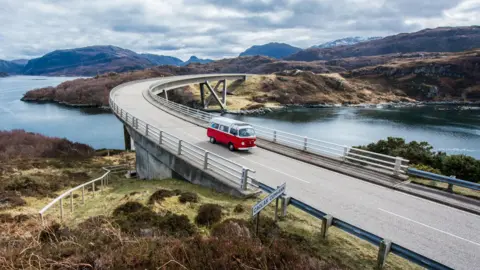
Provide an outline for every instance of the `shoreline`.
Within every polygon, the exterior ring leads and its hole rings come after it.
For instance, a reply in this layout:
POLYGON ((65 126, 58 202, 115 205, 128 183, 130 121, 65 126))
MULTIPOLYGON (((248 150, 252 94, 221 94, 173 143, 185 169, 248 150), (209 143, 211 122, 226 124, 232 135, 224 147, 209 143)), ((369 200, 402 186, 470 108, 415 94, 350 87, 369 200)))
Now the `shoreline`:
MULTIPOLYGON (((430 106, 437 106, 441 105, 446 106, 457 106, 455 107, 463 106, 461 107, 470 106, 475 107, 480 109, 480 102, 451 101, 419 101, 417 102, 394 102, 386 103, 370 104, 366 103, 362 104, 308 104, 310 105, 292 104, 282 105, 278 107, 269 107, 250 110, 226 110, 224 113, 235 115, 263 115, 268 113, 277 112, 282 112, 306 109, 336 108, 364 108, 379 109, 402 108, 408 108, 430 106)), ((206 110, 212 112, 223 112, 220 110, 206 110)))
POLYGON ((104 110, 109 111, 111 111, 110 107, 108 106, 99 105, 95 104, 73 104, 61 101, 54 100, 48 99, 40 99, 26 98, 22 97, 20 100, 24 102, 34 103, 43 104, 49 103, 56 104, 66 107, 75 108, 92 108, 104 110))
MULTIPOLYGON (((230 114, 235 115, 263 115, 268 113, 283 112, 306 109, 338 108, 363 108, 380 109, 403 108, 408 108, 428 106, 437 106, 441 105, 446 106, 466 107, 471 106, 480 109, 480 101, 470 102, 472 101, 419 101, 415 102, 394 102, 373 104, 369 103, 355 104, 329 104, 325 103, 317 104, 287 104, 276 107, 267 107, 249 110, 229 110, 223 111, 218 109, 210 110, 202 110, 208 112, 213 112, 230 114)), ((22 97, 20 100, 24 102, 36 103, 40 104, 45 103, 51 103, 72 108, 93 108, 111 112, 111 107, 95 104, 73 104, 61 101, 46 99, 40 99, 26 98, 22 97)))

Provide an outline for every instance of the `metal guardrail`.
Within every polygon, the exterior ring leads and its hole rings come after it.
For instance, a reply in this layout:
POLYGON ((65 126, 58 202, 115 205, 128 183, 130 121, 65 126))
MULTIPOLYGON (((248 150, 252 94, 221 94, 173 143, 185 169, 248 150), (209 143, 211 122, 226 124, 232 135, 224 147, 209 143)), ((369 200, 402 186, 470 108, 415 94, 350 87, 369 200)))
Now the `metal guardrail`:
POLYGON ((255 173, 255 171, 235 162, 199 147, 155 127, 135 117, 115 104, 114 100, 110 98, 110 105, 113 112, 127 124, 153 142, 175 155, 187 159, 192 163, 197 165, 205 170, 208 170, 222 176, 231 182, 236 185, 240 185, 241 189, 246 190, 251 183, 253 178, 249 173, 255 173))
POLYGON ((441 182, 448 183, 450 187, 449 188, 454 185, 463 187, 468 188, 474 190, 480 191, 480 184, 475 183, 468 181, 463 180, 452 177, 436 174, 420 170, 412 168, 408 168, 407 173, 409 175, 416 176, 427 179, 441 182))
POLYGON ((85 187, 91 185, 92 191, 92 196, 95 196, 96 187, 96 183, 100 181, 100 191, 102 191, 109 182, 110 178, 110 174, 116 172, 124 170, 129 167, 126 165, 120 165, 116 166, 112 166, 102 168, 107 172, 101 176, 97 178, 77 186, 63 193, 57 197, 39 211, 39 213, 43 226, 44 224, 44 220, 45 212, 57 203, 59 203, 60 215, 61 221, 63 221, 64 213, 63 203, 63 199, 69 196, 70 198, 70 211, 73 212, 74 200, 74 192, 81 189, 81 196, 82 204, 86 203, 85 202, 85 187))
MULTIPOLYGON (((386 255, 390 252, 410 261, 428 269, 448 270, 453 269, 445 265, 427 257, 415 252, 374 234, 353 225, 325 213, 297 199, 288 196, 287 204, 292 205, 301 210, 317 218, 322 220, 322 234, 325 238, 328 226, 334 226, 346 232, 364 240, 378 247, 379 247, 379 255, 378 259, 381 268, 386 259, 386 255), (389 243, 388 247, 386 247, 385 243, 389 243)), ((259 188, 268 193, 270 193, 275 189, 262 183, 257 182, 259 188)))
MULTIPOLYGON (((366 166, 374 167, 376 169, 397 175, 405 175, 408 168, 408 160, 398 157, 389 156, 349 146, 337 144, 294 134, 264 127, 257 125, 251 125, 256 129, 257 137, 269 141, 311 153, 318 155, 336 159, 340 161, 347 161, 366 166)), ((191 117, 208 122, 216 115, 204 111, 188 107, 165 99, 153 93, 152 90, 161 86, 161 84, 155 84, 149 88, 149 95, 155 100, 161 104, 176 111, 191 117)))

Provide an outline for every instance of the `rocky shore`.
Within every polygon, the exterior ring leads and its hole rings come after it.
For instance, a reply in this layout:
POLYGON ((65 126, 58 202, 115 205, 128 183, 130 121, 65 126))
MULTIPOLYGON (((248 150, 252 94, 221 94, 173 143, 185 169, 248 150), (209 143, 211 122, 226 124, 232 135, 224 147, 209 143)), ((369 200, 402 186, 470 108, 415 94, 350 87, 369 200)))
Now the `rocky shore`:
POLYGON ((403 108, 414 107, 433 106, 437 106, 441 105, 450 107, 452 107, 448 109, 460 110, 475 109, 480 109, 480 101, 475 102, 453 101, 432 102, 426 101, 420 101, 416 102, 396 102, 373 104, 322 104, 310 105, 290 104, 282 106, 274 107, 268 107, 249 110, 227 110, 225 113, 236 115, 263 115, 268 113, 289 111, 306 109, 329 108, 365 108, 380 109, 403 108))

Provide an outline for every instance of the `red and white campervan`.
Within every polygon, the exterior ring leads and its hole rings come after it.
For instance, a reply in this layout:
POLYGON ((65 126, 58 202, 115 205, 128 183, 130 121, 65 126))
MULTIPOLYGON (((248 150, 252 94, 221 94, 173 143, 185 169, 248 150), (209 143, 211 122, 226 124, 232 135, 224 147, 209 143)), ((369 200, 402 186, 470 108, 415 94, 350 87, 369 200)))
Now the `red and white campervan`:
POLYGON ((216 142, 228 145, 229 151, 242 150, 249 150, 256 147, 255 143, 256 141, 256 136, 253 127, 246 123, 232 119, 223 117, 214 117, 211 121, 207 130, 207 135, 210 139, 211 144, 216 142))

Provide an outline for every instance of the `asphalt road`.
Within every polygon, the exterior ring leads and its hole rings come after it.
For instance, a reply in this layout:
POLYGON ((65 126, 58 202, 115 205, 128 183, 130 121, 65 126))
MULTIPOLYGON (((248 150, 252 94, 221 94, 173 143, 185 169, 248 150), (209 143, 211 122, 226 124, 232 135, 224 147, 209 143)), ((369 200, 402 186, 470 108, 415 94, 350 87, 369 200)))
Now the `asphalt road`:
POLYGON ((132 115, 179 138, 256 170, 255 179, 274 187, 287 182, 287 193, 329 214, 383 237, 388 238, 401 245, 456 269, 480 269, 480 217, 466 212, 386 188, 315 166, 259 148, 255 149, 250 152, 230 152, 226 146, 209 144, 205 129, 185 121, 159 109, 150 103, 141 94, 153 81, 127 85, 117 90, 114 94, 115 103, 132 115))

